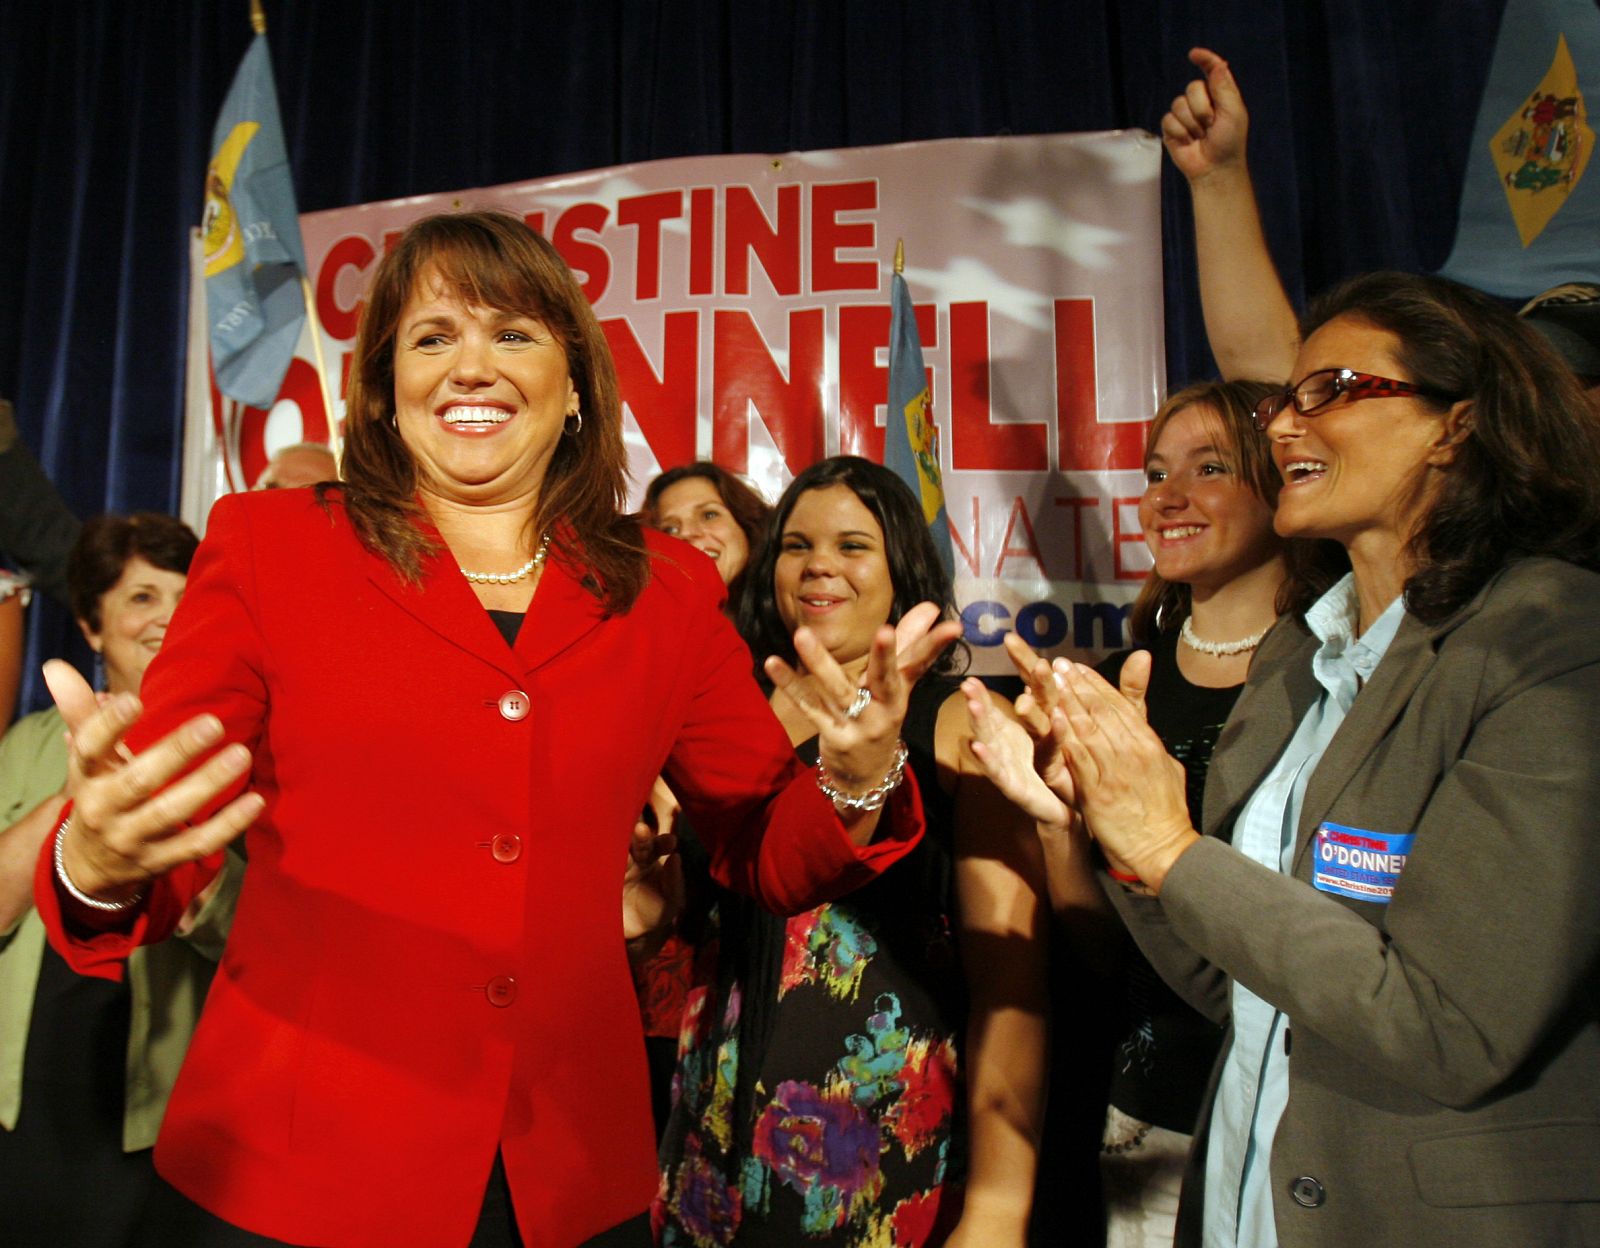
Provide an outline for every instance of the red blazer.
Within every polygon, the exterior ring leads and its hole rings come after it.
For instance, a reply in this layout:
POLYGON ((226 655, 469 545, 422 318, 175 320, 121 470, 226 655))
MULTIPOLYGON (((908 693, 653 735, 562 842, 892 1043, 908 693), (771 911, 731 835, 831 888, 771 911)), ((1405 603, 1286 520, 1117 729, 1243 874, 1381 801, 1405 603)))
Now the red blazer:
MULTIPOLYGON (((666 774, 724 881, 787 913, 855 888, 904 854, 921 834, 920 806, 910 785, 874 846, 854 848, 750 678, 751 656, 718 610, 720 590, 710 564, 684 544, 651 534, 652 579, 628 614, 605 619, 595 598, 552 558, 512 650, 444 552, 413 588, 359 545, 338 503, 325 512, 306 490, 227 497, 217 504, 165 644, 144 680, 145 715, 132 739, 136 749, 204 710, 255 752, 250 784, 268 803, 248 837, 249 864, 233 930, 156 1148, 156 1167, 177 1189, 231 1223, 279 1239, 334 1247, 467 1244, 497 1145, 502 1150, 518 1216, 529 1242, 571 1245, 647 1209, 657 1178, 639 1020, 620 929, 620 885, 630 831, 657 773, 666 774)), ((116 978, 132 945, 164 937, 207 872, 185 868, 157 881, 131 929, 92 936, 62 923, 61 900, 44 869, 39 905, 56 946, 82 972, 116 978)))

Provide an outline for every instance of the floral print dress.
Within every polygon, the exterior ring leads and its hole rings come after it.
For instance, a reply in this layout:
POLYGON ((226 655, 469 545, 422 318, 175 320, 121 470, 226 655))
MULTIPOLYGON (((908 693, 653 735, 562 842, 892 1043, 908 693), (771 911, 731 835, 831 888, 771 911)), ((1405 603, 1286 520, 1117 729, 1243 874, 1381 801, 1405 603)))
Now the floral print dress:
MULTIPOLYGON (((928 832, 919 848, 862 890, 787 920, 760 914, 752 904, 722 893, 719 967, 690 993, 682 1024, 674 1106, 662 1147, 662 1180, 653 1218, 662 1248, 826 1244, 849 1248, 915 1248, 940 1242, 954 1219, 954 1189, 964 1172, 960 1033, 965 1021, 965 996, 952 935, 949 799, 939 786, 933 755, 933 721, 952 683, 925 678, 914 691, 904 731, 928 817, 928 832)), ((815 741, 800 746, 801 757, 815 758, 815 741)))

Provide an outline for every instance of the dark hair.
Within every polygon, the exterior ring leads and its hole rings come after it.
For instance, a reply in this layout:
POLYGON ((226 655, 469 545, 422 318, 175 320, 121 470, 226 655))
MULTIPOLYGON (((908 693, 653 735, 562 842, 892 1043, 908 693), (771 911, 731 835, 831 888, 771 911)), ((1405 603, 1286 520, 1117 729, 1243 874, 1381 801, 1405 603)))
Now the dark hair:
POLYGON ((660 527, 659 503, 661 495, 673 485, 686 480, 703 479, 711 483, 746 539, 748 554, 745 566, 729 583, 728 590, 730 608, 738 603, 749 570, 760 551, 771 507, 754 488, 741 478, 711 461, 694 461, 665 471, 656 476, 647 487, 641 514, 645 523, 654 528, 660 527))
MULTIPOLYGON (((894 593, 887 623, 893 624, 922 600, 939 604, 944 619, 955 616, 954 586, 939 557, 918 500, 894 472, 863 457, 837 456, 816 462, 796 476, 780 498, 772 514, 758 558, 753 558, 736 614, 736 625, 759 662, 769 655, 777 655, 791 663, 796 661, 791 634, 777 607, 773 580, 784 528, 799 498, 809 491, 841 485, 851 490, 877 521, 884 534, 884 549, 894 593)), ((964 642, 948 648, 930 670, 934 674, 949 674, 963 667, 967 656, 964 642)))
POLYGON ((428 216, 412 224, 379 265, 362 314, 351 364, 342 466, 344 485, 318 487, 320 497, 339 488, 359 539, 410 581, 419 579, 421 560, 438 548, 420 525, 419 467, 390 419, 394 412, 394 353, 400 315, 425 270, 433 269, 452 292, 467 302, 540 319, 561 345, 580 403, 581 429, 560 439, 547 471, 528 534, 552 532, 551 553, 590 588, 610 611, 626 611, 645 583, 648 557, 636 518, 620 514, 626 492, 626 459, 616 372, 604 335, 573 274, 550 243, 515 217, 502 212, 478 211, 428 216))
POLYGON ((1342 317, 1390 334, 1398 341, 1393 356, 1408 380, 1452 398, 1423 401, 1443 412, 1459 401, 1467 402, 1453 459, 1441 470, 1438 491, 1407 546, 1415 570, 1405 584, 1406 608, 1425 622, 1439 623, 1466 604, 1499 570, 1518 557, 1549 556, 1593 569, 1600 563, 1600 416, 1587 403, 1572 372, 1538 332, 1490 297, 1443 278, 1380 271, 1348 280, 1315 301, 1301 323, 1302 341, 1326 323, 1342 317))
POLYGON ((1541 334, 1584 384, 1591 385, 1600 375, 1600 285, 1583 282, 1568 282, 1549 289, 1536 296, 1519 309, 1517 315, 1541 334))
POLYGON ((139 512, 126 516, 107 514, 91 518, 85 524, 68 557, 66 573, 69 599, 75 617, 96 633, 102 631, 101 599, 121 577, 131 559, 139 556, 157 568, 186 575, 199 541, 187 524, 172 516, 151 512, 139 512))
MULTIPOLYGON (((1163 430, 1173 417, 1193 407, 1202 407, 1213 416, 1221 444, 1218 449, 1246 486, 1270 507, 1274 507, 1283 481, 1271 454, 1270 442, 1254 426, 1254 408, 1260 400, 1283 389, 1282 385, 1250 380, 1196 382, 1171 394, 1154 415, 1146 435, 1145 466, 1163 430)), ((1291 539, 1283 543, 1286 573, 1274 603, 1277 614, 1302 613, 1350 567, 1342 549, 1335 542, 1291 539)), ((1136 643, 1146 643, 1158 634, 1176 630, 1191 612, 1191 589, 1187 583, 1167 581, 1151 569, 1130 611, 1130 635, 1136 643)))

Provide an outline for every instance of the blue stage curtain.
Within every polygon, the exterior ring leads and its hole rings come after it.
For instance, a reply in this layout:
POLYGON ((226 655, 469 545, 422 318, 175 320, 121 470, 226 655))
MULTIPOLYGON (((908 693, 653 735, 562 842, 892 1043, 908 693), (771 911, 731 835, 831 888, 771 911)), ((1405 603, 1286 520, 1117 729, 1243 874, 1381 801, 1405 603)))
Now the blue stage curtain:
MULTIPOLYGON (((1475 111, 1504 0, 1415 5, 1386 0, 1260 0, 1205 6, 1186 0, 671 0, 567 0, 490 6, 458 0, 268 1, 264 7, 301 211, 686 154, 799 150, 957 136, 1141 127, 1155 131, 1168 103, 1192 75, 1184 53, 1202 43, 1229 57, 1252 112, 1251 154, 1272 247, 1295 298, 1353 272, 1380 267, 1431 270, 1447 257, 1475 111)), ((187 229, 198 221, 209 131, 250 36, 246 0, 138 3, 82 0, 72 5, 0 4, 0 391, 15 400, 23 436, 76 511, 176 509, 182 421, 187 229)), ((1164 207, 1169 380, 1174 384, 1212 372, 1197 303, 1187 193, 1168 166, 1164 207)), ((62 610, 33 611, 29 664, 55 653, 84 654, 62 610)), ((25 689, 25 708, 43 696, 36 679, 25 689)))

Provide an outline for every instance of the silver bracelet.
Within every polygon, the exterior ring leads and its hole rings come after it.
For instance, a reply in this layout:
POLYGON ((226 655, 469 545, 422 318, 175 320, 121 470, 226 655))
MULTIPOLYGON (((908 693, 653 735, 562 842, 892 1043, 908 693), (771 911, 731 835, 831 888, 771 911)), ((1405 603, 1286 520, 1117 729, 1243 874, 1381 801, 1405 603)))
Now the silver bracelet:
POLYGON ((143 899, 144 889, 124 901, 111 902, 96 898, 85 893, 75 886, 67 874, 64 861, 64 847, 65 835, 71 825, 70 813, 56 829, 53 851, 53 861, 56 878, 69 895, 79 903, 100 912, 115 913, 131 909, 143 899))
POLYGON ((908 754, 905 742, 901 739, 897 742, 894 762, 884 779, 867 792, 857 795, 847 793, 837 787, 820 757, 816 765, 816 778, 818 787, 840 812, 873 812, 879 810, 903 780, 908 754))

